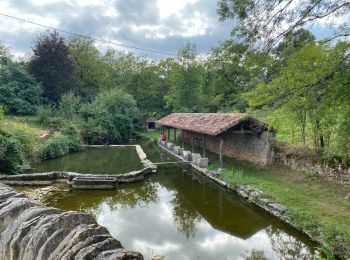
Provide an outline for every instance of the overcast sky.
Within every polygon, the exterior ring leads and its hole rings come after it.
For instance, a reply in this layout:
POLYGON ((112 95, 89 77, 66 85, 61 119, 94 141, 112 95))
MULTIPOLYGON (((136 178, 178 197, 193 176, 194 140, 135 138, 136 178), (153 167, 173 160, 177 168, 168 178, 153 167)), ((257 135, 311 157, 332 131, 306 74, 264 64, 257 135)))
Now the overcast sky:
MULTIPOLYGON (((49 26, 105 40, 154 50, 174 53, 188 42, 195 43, 202 54, 206 54, 209 50, 219 42, 229 38, 232 27, 232 21, 224 22, 219 22, 216 12, 217 0, 212 0, 0 0, 0 12, 3 13, 49 26)), ((37 26, 0 16, 0 41, 12 48, 12 52, 19 56, 30 52, 34 41, 39 34, 48 30, 37 26)), ((329 31, 316 23, 312 31, 323 38, 329 31)), ((141 52, 136 54, 157 58, 162 58, 163 56, 141 52)), ((105 49, 108 45, 102 44, 98 46, 105 49)))

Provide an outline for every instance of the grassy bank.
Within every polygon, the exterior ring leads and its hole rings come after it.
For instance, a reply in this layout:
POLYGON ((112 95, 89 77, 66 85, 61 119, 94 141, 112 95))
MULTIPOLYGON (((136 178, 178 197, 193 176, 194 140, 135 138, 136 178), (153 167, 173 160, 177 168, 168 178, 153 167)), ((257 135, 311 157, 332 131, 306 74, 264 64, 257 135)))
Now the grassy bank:
POLYGON ((336 184, 330 183, 324 179, 315 175, 296 172, 283 168, 258 169, 253 166, 246 163, 237 162, 227 165, 220 177, 225 180, 234 184, 247 184, 262 190, 265 196, 270 198, 277 202, 287 206, 292 216, 293 224, 310 232, 313 237, 320 241, 329 248, 336 254, 346 259, 350 259, 350 189, 336 184))

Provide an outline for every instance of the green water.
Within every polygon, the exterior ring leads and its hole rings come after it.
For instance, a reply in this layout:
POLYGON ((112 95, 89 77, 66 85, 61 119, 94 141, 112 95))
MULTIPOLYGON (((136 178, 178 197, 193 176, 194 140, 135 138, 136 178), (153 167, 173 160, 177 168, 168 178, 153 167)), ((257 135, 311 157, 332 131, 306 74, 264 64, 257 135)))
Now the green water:
MULTIPOLYGON (((158 173, 141 182, 125 185, 121 185, 114 191, 85 191, 71 190, 67 185, 61 184, 42 188, 17 187, 22 191, 48 205, 68 210, 78 210, 91 213, 96 216, 98 223, 107 227, 113 236, 120 240, 125 248, 142 252, 147 259, 156 254, 164 255, 167 259, 266 259, 311 259, 314 248, 313 244, 301 234, 281 223, 275 218, 252 206, 234 194, 226 191, 192 172, 173 165, 159 166, 158 173)), ((163 161, 172 159, 156 149, 153 144, 143 143, 144 151, 152 156, 154 161, 163 161)))
POLYGON ((142 166, 135 147, 89 147, 82 151, 66 155, 60 158, 47 160, 32 166, 34 167, 29 172, 34 172, 63 171, 67 171, 83 173, 100 174, 119 174, 126 173, 131 171, 140 170, 142 166))

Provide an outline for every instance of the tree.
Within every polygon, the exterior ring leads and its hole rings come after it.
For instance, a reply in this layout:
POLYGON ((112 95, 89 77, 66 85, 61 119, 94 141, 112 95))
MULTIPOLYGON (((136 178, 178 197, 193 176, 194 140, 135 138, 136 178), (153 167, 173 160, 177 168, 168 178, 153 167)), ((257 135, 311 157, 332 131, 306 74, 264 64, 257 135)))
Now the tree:
MULTIPOLYGON (((260 109, 264 109, 269 112, 267 117, 272 125, 276 127, 276 121, 283 125, 287 122, 291 122, 299 127, 302 142, 311 144, 316 148, 325 153, 334 150, 335 141, 340 135, 344 137, 343 130, 350 129, 343 126, 348 123, 345 114, 349 109, 350 99, 348 85, 349 71, 350 67, 347 58, 350 46, 348 43, 339 43, 333 47, 329 45, 312 43, 305 46, 290 56, 287 62, 287 66, 281 69, 277 77, 267 84, 265 83, 259 84, 255 90, 245 94, 250 106, 260 109)), ((348 140, 344 142, 345 147, 349 145, 348 140)), ((282 127, 277 125, 277 129, 282 127)))
POLYGON ((209 99, 216 99, 217 109, 225 110, 236 110, 243 112, 246 108, 246 103, 245 99, 241 97, 242 93, 250 90, 255 86, 251 82, 251 71, 245 66, 247 54, 248 46, 244 44, 236 42, 232 40, 227 40, 211 50, 211 54, 208 60, 207 70, 212 74, 210 82, 213 86, 212 94, 209 99))
POLYGON ((35 80, 26 70, 24 65, 20 63, 12 63, 12 62, 4 66, 0 67, 0 104, 4 107, 7 112, 14 114, 32 114, 36 112, 37 107, 41 101, 42 89, 41 85, 35 81, 35 80))
MULTIPOLYGON (((347 0, 340 0, 336 1, 332 0, 275 0, 271 1, 265 0, 262 1, 258 0, 219 0, 217 12, 221 20, 233 19, 236 20, 235 25, 232 30, 232 35, 237 36, 245 41, 252 43, 263 42, 263 46, 268 48, 273 46, 290 33, 290 32, 315 22, 326 17, 346 15, 350 8, 350 2, 347 0)), ((350 31, 346 24, 339 26, 336 36, 350 36, 350 31)))
POLYGON ((94 46, 94 42, 91 40, 83 39, 79 37, 73 37, 69 39, 69 53, 74 65, 74 70, 76 78, 77 92, 84 100, 89 101, 93 100, 101 89, 105 88, 106 79, 109 75, 105 73, 106 69, 106 65, 103 61, 100 53, 98 49, 94 46))
POLYGON ((44 96, 49 101, 56 103, 58 102, 62 94, 73 89, 75 85, 74 70, 73 63, 69 55, 69 49, 64 39, 55 31, 55 32, 42 35, 37 40, 33 48, 34 55, 31 59, 28 65, 30 73, 42 84, 44 91, 44 96))
POLYGON ((85 133, 83 133, 89 143, 100 143, 109 144, 127 142, 133 131, 133 121, 136 119, 138 112, 135 102, 131 95, 127 94, 123 90, 116 88, 117 89, 108 90, 101 92, 91 104, 85 105, 82 109, 82 114, 85 121, 85 133))
POLYGON ((204 68, 197 60, 198 53, 195 45, 187 44, 184 48, 180 49, 178 54, 179 58, 179 64, 173 67, 171 74, 169 75, 173 86, 169 94, 165 98, 167 106, 176 111, 183 112, 203 112, 204 107, 203 104, 203 94, 204 72, 204 68))
POLYGON ((11 58, 10 52, 8 47, 0 43, 0 66, 3 65, 5 65, 9 60, 10 62, 11 58))
POLYGON ((68 93, 62 95, 59 104, 59 111, 61 115, 68 119, 72 119, 78 112, 80 108, 81 102, 81 101, 80 97, 76 95, 72 92, 68 92, 68 93))

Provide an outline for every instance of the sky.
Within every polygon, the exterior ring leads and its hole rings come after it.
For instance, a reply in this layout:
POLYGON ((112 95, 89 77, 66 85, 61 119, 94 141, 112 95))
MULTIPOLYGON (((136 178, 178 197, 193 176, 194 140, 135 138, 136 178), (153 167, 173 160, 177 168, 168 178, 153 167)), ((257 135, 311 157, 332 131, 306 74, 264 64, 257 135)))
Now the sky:
MULTIPOLYGON (((217 0, 83 0, 0 0, 0 12, 9 15, 28 20, 48 26, 112 42, 165 52, 176 53, 178 49, 189 43, 195 43, 201 55, 206 55, 212 47, 230 37, 230 32, 233 26, 233 21, 219 22, 217 12, 217 0)), ((47 29, 6 17, 0 16, 0 41, 11 48, 16 57, 29 55, 35 39, 42 33, 46 33, 47 29)), ((324 38, 332 32, 321 22, 311 27, 311 31, 316 34, 317 38, 324 38)), ((136 51, 137 55, 158 59, 166 56, 147 52, 136 51)), ((96 43, 101 50, 117 46, 100 43, 96 43)), ((124 48, 117 48, 121 50, 127 50, 124 48)))
MULTIPOLYGON (((20 18, 68 31, 85 35, 104 40, 165 52, 177 53, 178 49, 189 43, 195 43, 200 53, 205 54, 220 41, 229 38, 232 27, 232 21, 220 22, 216 13, 217 2, 213 0, 179 0, 173 1, 163 0, 60 0, 0 0, 0 12, 20 18)), ((29 53, 36 38, 47 29, 8 18, 0 16, 0 41, 12 48, 12 52, 19 56, 29 53)), ((160 55, 144 52, 137 52, 138 55, 157 57, 160 55)), ((101 49, 116 46, 97 43, 101 49)))

